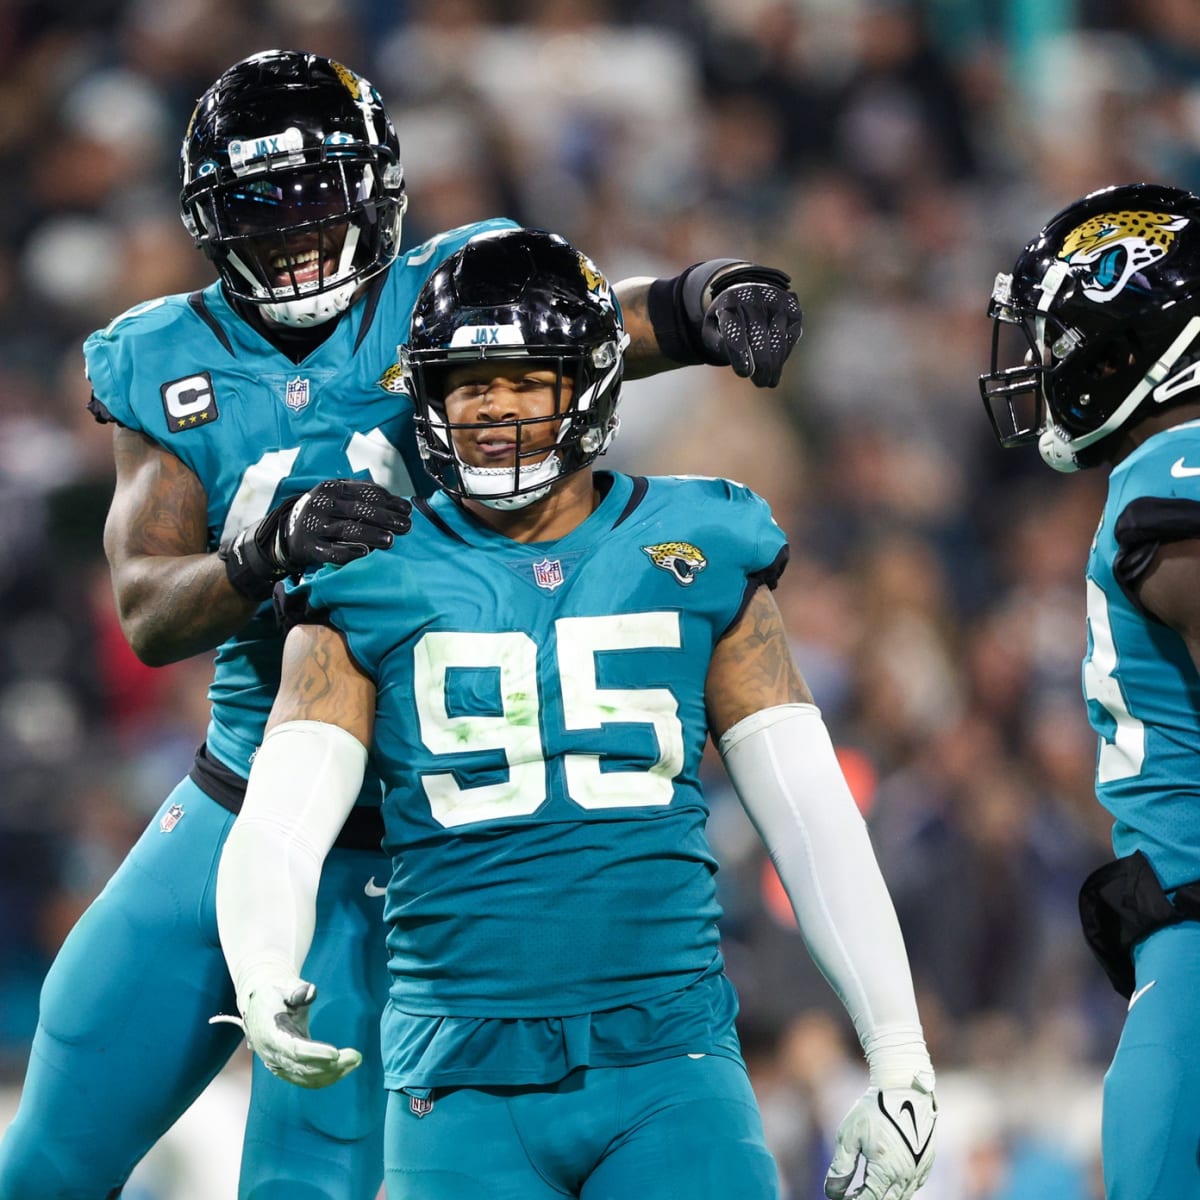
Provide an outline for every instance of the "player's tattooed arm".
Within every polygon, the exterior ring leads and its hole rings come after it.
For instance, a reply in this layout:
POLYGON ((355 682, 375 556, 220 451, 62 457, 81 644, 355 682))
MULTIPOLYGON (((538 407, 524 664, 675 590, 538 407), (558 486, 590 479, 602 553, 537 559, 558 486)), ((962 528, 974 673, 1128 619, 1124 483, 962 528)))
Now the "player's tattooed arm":
POLYGON ((116 487, 104 530, 104 545, 111 569, 118 614, 125 635, 137 656, 151 666, 164 665, 215 647, 244 625, 257 606, 231 588, 223 562, 207 549, 207 496, 198 477, 180 460, 138 432, 116 426, 114 436, 116 487))
POLYGON ((289 632, 284 645, 281 681, 266 730, 289 721, 314 721, 338 725, 369 747, 372 737, 376 695, 374 682, 361 671, 351 655, 342 636, 336 629, 322 625, 297 625, 289 632))
POLYGON ((624 358, 624 378, 638 379, 680 367, 679 363, 662 354, 649 314, 648 298, 652 277, 636 277, 614 283, 613 290, 620 306, 623 326, 630 339, 624 358))
POLYGON ((714 650, 706 681, 706 700, 710 732, 715 740, 740 720, 765 708, 794 703, 813 703, 813 698, 794 661, 780 611, 770 590, 761 586, 754 594, 737 624, 725 634, 714 650))

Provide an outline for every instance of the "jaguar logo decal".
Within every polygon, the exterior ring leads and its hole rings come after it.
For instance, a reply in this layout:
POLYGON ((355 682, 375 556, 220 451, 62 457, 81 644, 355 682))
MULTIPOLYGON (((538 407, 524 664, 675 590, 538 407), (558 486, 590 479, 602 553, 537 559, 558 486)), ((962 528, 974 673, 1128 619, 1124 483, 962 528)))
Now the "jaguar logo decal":
POLYGON ((643 552, 647 553, 654 565, 670 573, 681 586, 690 586, 696 577, 707 565, 707 560, 699 548, 690 543, 682 541, 673 541, 642 547, 643 552))
POLYGON ((1074 268, 1080 267, 1091 268, 1081 274, 1074 272, 1087 296, 1098 303, 1110 300, 1129 287, 1137 287, 1137 274, 1170 253, 1176 244, 1178 231, 1188 225, 1188 218, 1147 211, 1118 211, 1098 214, 1071 231, 1064 242, 1059 258, 1074 268))

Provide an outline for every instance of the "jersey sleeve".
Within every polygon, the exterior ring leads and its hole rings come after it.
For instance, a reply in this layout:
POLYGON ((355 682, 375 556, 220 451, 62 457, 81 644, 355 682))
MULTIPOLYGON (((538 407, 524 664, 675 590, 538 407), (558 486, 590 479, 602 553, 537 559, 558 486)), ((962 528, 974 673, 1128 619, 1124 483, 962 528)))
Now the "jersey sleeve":
MULTIPOLYGON (((1191 458, 1177 453, 1178 448, 1163 446, 1160 450, 1139 460, 1121 474, 1115 506, 1119 514, 1112 530, 1118 547, 1113 562, 1113 575, 1133 604, 1143 611, 1137 596, 1138 584, 1152 564, 1161 545, 1200 537, 1200 471, 1187 467, 1193 457, 1200 468, 1200 450, 1193 451, 1191 458)), ((1196 443, 1191 438, 1184 445, 1196 443)))
POLYGON ((178 339, 179 297, 162 297, 133 307, 87 337, 83 345, 85 374, 92 389, 88 408, 101 423, 115 423, 164 443, 168 431, 162 391, 156 376, 146 370, 147 359, 157 361, 178 339), (146 381, 156 379, 153 387, 146 381))
POLYGON ((688 477, 651 477, 648 503, 655 514, 655 531, 672 535, 655 544, 641 546, 655 564, 673 574, 677 580, 704 578, 705 606, 715 634, 719 638, 736 624, 759 587, 775 588, 786 566, 789 552, 786 536, 773 517, 767 501, 747 487, 729 479, 688 477))
POLYGON ((742 548, 742 559, 746 582, 738 607, 725 628, 730 629, 739 621, 755 592, 762 586, 775 590, 787 564, 790 550, 785 534, 775 520, 768 504, 761 496, 742 485, 725 481, 731 502, 735 508, 734 520, 742 548))

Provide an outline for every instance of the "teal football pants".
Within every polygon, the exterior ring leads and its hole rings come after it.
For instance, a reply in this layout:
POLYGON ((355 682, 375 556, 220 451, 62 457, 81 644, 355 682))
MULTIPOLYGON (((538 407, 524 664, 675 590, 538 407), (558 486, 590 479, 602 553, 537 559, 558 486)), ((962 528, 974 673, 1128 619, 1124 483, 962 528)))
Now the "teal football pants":
POLYGON ((1136 986, 1122 1035, 1104 1084, 1102 1146, 1105 1185, 1107 1200, 1154 1200, 1200 1196, 1200 1012, 1200 922, 1184 922, 1156 932, 1135 948, 1136 986))
MULTIPOLYGON (((0 1195, 6 1200, 102 1200, 117 1195, 135 1165, 214 1077, 242 1041, 240 1029, 228 1024, 208 1025, 209 1016, 236 1012, 234 995, 217 939, 214 896, 217 862, 233 816, 187 779, 175 789, 104 890, 67 938, 43 985, 38 1026, 17 1116, 0 1143, 0 1195), (160 823, 175 804, 183 813, 167 832, 160 823)), ((374 1200, 382 1179, 384 1098, 378 1029, 388 984, 382 898, 364 893, 368 881, 387 882, 391 866, 382 853, 335 849, 327 859, 321 883, 315 936, 304 974, 319 987, 310 1025, 316 1037, 364 1051, 363 1066, 331 1088, 315 1091, 295 1087, 270 1075, 255 1058, 238 1200, 374 1200)))
POLYGON ((387 1105, 386 1174, 388 1200, 560 1200, 564 1197, 597 1200, 771 1200, 779 1196, 776 1165, 765 1144, 760 1115, 743 1064, 728 1058, 683 1056, 636 1066, 578 1070, 557 1084, 540 1087, 460 1088, 434 1093, 432 1109, 421 1116, 406 1092, 390 1091, 387 1105))

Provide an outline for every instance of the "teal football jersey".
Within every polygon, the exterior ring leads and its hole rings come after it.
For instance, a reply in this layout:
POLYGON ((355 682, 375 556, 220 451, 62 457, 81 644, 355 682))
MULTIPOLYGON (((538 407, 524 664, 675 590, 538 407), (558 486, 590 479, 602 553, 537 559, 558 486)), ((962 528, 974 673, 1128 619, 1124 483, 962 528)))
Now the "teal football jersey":
MULTIPOLYGON (((496 219, 443 233, 400 257, 309 356, 296 365, 232 310, 218 283, 194 294, 169 296, 135 306, 86 339, 84 353, 93 393, 103 412, 123 426, 143 434, 179 458, 196 474, 206 490, 209 549, 214 549, 287 498, 334 477, 371 478, 398 494, 429 493, 434 485, 422 469, 412 430, 412 406, 400 385, 396 346, 406 340, 415 297, 432 271, 474 235, 514 224, 496 219)), ((244 629, 219 647, 210 695, 212 714, 207 741, 209 752, 243 778, 259 742, 279 680, 281 637, 269 603, 244 629)))
POLYGON ((1113 844, 1118 857, 1142 849, 1168 889, 1200 877, 1200 679, 1182 637, 1138 608, 1128 587, 1148 561, 1148 549, 1164 541, 1200 536, 1200 421, 1165 430, 1146 441, 1112 470, 1104 513, 1091 550, 1087 571, 1088 641, 1082 676, 1090 720, 1099 737, 1096 773, 1097 798, 1114 815, 1113 844))
MULTIPOLYGON (((322 568, 293 589, 288 606, 342 630, 352 655, 378 687, 373 767, 384 781, 385 848, 394 861, 386 908, 394 1006, 424 1017, 563 1017, 640 1004, 720 972, 714 863, 705 834, 707 808, 698 777, 707 735, 704 689, 711 653, 758 585, 774 583, 786 560, 786 543, 765 502, 741 485, 722 480, 631 477, 598 472, 609 491, 588 519, 561 540, 522 545, 486 528, 442 493, 414 511, 414 529, 390 549, 341 568, 322 568)), ((413 1081, 386 1046, 391 1081, 413 1081)))

